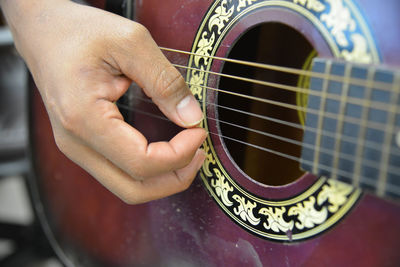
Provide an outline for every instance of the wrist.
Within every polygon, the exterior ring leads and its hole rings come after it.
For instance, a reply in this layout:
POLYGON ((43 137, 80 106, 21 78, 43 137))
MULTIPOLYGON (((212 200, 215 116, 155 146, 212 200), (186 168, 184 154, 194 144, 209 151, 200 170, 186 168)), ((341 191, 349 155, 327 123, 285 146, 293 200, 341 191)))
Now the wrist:
POLYGON ((54 24, 50 18, 53 16, 53 10, 62 3, 71 2, 68 0, 0 0, 0 7, 2 10, 7 23, 12 33, 16 47, 25 60, 27 60, 26 53, 25 52, 31 48, 35 49, 33 40, 41 36, 48 26, 54 24))
POLYGON ((42 16, 42 17, 46 15, 46 10, 50 10, 52 6, 60 4, 62 2, 67 2, 70 0, 0 0, 0 7, 6 20, 8 25, 13 33, 14 35, 21 28, 26 28, 33 23, 42 16))

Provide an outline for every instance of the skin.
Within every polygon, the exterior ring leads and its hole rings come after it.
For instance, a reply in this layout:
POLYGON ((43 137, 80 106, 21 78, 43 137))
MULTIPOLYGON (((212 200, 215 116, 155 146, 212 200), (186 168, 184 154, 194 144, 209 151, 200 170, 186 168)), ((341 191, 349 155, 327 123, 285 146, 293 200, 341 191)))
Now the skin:
POLYGON ((0 4, 14 38, 17 50, 25 60, 39 90, 48 112, 57 146, 69 158, 82 167, 113 193, 128 204, 137 204, 168 196, 188 188, 205 159, 204 151, 199 148, 206 136, 204 129, 196 127, 203 117, 200 107, 179 73, 163 55, 149 33, 142 25, 99 9, 81 5, 65 0, 0 0, 0 4), (136 82, 170 120, 185 128, 168 142, 159 142, 149 143, 141 133, 124 121, 114 102, 124 94, 132 81, 136 82))

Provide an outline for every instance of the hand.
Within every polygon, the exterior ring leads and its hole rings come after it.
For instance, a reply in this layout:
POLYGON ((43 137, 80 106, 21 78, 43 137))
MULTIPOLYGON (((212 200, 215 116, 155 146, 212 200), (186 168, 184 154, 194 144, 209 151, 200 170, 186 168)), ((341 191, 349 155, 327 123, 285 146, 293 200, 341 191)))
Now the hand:
POLYGON ((63 0, 0 0, 0 3, 12 30, 18 51, 24 57, 38 87, 49 115, 57 145, 64 154, 87 171, 106 187, 126 202, 132 204, 140 203, 160 198, 182 191, 190 185, 205 158, 204 152, 199 149, 206 136, 206 132, 200 128, 190 128, 199 124, 203 116, 198 104, 179 73, 168 61, 160 51, 148 32, 142 25, 98 9, 63 0), (142 134, 124 121, 114 102, 126 92, 133 79, 157 105, 164 114, 175 123, 186 128, 168 142, 157 142, 149 144, 142 134))

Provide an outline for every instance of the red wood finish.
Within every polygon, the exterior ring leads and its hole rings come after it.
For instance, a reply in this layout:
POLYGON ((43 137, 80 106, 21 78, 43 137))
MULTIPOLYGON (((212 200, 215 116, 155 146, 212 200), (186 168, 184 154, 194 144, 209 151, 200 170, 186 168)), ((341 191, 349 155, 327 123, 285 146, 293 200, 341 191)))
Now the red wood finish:
MULTIPOLYGON (((400 205, 365 194, 352 211, 338 224, 319 236, 298 242, 286 243, 268 241, 255 236, 233 223, 211 198, 198 177, 188 190, 175 196, 141 205, 131 206, 124 204, 84 171, 61 154, 54 143, 50 124, 39 93, 34 89, 31 96, 31 134, 33 158, 36 175, 34 182, 38 187, 45 212, 45 218, 63 251, 76 256, 70 258, 79 266, 270 266, 398 266, 400 262, 400 211, 400 205)), ((136 19, 149 29, 154 39, 161 46, 190 51, 197 30, 203 16, 213 1, 197 0, 186 1, 180 0, 167 1, 147 0, 136 2, 136 19)), ((394 0, 380 4, 359 0, 358 4, 369 19, 370 26, 376 38, 384 63, 400 66, 400 42, 399 19, 393 10, 399 10, 400 4, 394 0)), ((235 39, 253 25, 263 21, 278 21, 289 25, 301 32, 321 55, 331 56, 329 49, 317 30, 306 19, 286 11, 272 9, 262 14, 250 16, 237 24, 225 38, 216 55, 225 56, 235 39)), ((254 182, 239 172, 225 152, 219 140, 215 139, 216 147, 223 163, 237 176, 238 182, 250 192, 268 198, 287 198, 305 190, 317 179, 309 174, 289 185, 277 187, 264 186, 254 182)), ((151 140, 167 139, 177 130, 159 131, 159 127, 174 129, 170 123, 163 122, 136 114, 135 125, 151 140)), ((178 64, 187 64, 188 56, 166 53, 171 61, 178 64)), ((215 63, 212 70, 219 71, 221 66, 215 63)), ((211 81, 215 86, 218 81, 211 81)))

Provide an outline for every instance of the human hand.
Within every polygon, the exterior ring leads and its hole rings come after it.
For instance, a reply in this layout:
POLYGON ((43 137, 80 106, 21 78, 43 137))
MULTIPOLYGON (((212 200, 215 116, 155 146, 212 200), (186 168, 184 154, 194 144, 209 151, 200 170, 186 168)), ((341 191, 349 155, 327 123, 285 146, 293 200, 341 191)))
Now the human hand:
POLYGON ((190 185, 205 158, 204 152, 199 149, 206 136, 206 132, 200 128, 189 128, 199 124, 203 116, 198 104, 179 73, 162 54, 146 29, 139 24, 101 10, 64 0, 0 0, 2 7, 13 33, 17 49, 26 61, 40 92, 49 115, 55 139, 60 150, 68 157, 87 171, 112 192, 128 203, 135 204, 161 198, 182 191, 190 185), (175 123, 188 129, 183 130, 168 142, 149 143, 141 133, 125 122, 114 102, 126 92, 133 79, 157 105, 164 114, 175 123))

